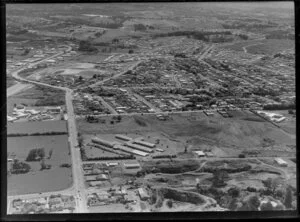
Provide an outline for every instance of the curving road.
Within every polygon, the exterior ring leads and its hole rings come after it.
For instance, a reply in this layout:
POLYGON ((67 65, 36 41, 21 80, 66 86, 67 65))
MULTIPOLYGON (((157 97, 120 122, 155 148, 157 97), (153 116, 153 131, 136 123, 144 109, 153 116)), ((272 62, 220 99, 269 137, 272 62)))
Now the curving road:
MULTIPOLYGON (((67 192, 73 191, 73 194, 75 198, 77 207, 75 213, 88 213, 86 202, 87 203, 86 199, 85 190, 85 184, 83 175, 81 167, 81 158, 80 149, 76 148, 78 145, 76 123, 75 116, 72 102, 73 98, 72 93, 74 91, 68 88, 50 85, 48 84, 22 78, 22 77, 18 76, 19 72, 26 68, 15 71, 11 74, 16 80, 31 84, 33 84, 65 91, 66 101, 66 105, 68 117, 68 127, 70 147, 72 159, 73 186, 67 190, 67 192)), ((65 52, 62 52, 48 58, 47 59, 63 54, 65 52)), ((57 193, 66 192, 66 189, 62 191, 50 192, 51 193, 57 193)), ((32 197, 38 194, 32 194, 25 197, 32 197)), ((65 51, 67 52, 71 50, 71 46, 65 51)), ((45 60, 42 60, 37 63, 43 62, 45 60)), ((14 199, 17 196, 13 196, 14 199)), ((47 193, 44 194, 47 195, 47 193)))

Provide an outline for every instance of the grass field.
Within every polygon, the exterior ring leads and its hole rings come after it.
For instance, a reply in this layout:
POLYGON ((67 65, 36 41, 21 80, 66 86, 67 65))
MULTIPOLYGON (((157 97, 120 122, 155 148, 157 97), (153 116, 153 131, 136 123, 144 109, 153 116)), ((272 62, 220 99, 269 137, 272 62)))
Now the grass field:
POLYGON ((224 46, 223 48, 232 50, 237 51, 244 51, 243 47, 246 47, 248 53, 253 54, 259 54, 272 55, 284 50, 295 48, 295 42, 291 40, 277 39, 265 39, 267 40, 262 40, 247 42, 248 41, 237 43, 232 45, 224 46))
POLYGON ((18 82, 14 80, 11 75, 8 74, 6 77, 6 88, 10 88, 9 87, 16 84, 18 82))
POLYGON ((26 133, 30 134, 33 133, 37 133, 56 132, 67 132, 67 122, 63 120, 58 120, 60 121, 49 121, 29 122, 9 123, 7 125, 7 133, 10 134, 14 134, 21 133, 19 134, 26 133))
POLYGON ((7 137, 7 147, 8 155, 14 153, 19 160, 24 161, 26 158, 30 150, 36 148, 44 148, 47 157, 49 152, 52 148, 53 152, 50 159, 46 159, 46 163, 52 166, 50 170, 40 171, 40 162, 29 162, 32 171, 26 174, 12 175, 8 176, 8 195, 24 194, 41 192, 54 191, 68 188, 72 182, 72 172, 71 168, 62 168, 58 166, 63 163, 71 163, 71 159, 69 153, 68 135, 58 135, 54 136, 36 136, 14 137, 7 137))
POLYGON ((256 45, 255 45, 247 47, 248 52, 252 54, 257 54, 272 55, 284 50, 295 48, 295 41, 291 40, 286 40, 268 39, 270 40, 265 40, 261 42, 264 44, 256 45))

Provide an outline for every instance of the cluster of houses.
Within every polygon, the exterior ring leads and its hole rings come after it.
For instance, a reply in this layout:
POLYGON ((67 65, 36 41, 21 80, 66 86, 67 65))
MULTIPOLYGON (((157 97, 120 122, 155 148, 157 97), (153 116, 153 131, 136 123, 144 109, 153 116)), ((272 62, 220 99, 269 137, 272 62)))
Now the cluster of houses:
MULTIPOLYGON (((107 191, 102 190, 97 192, 88 194, 87 199, 88 203, 86 204, 90 207, 100 206, 112 204, 117 203, 122 203, 124 204, 131 203, 135 204, 137 201, 136 195, 129 195, 129 193, 133 194, 123 186, 118 187, 120 188, 111 188, 107 191)), ((138 189, 137 187, 135 194, 141 199, 139 200, 145 201, 149 199, 150 197, 145 188, 140 187, 138 189)))
POLYGON ((75 198, 72 196, 57 194, 58 195, 53 195, 45 197, 34 198, 30 199, 16 199, 12 201, 12 214, 30 214, 51 213, 72 213, 75 209, 76 205, 75 198))
POLYGON ((7 115, 7 120, 8 122, 12 122, 16 121, 20 119, 25 119, 29 121, 38 121, 53 120, 55 119, 55 115, 61 114, 62 113, 62 109, 60 106, 56 107, 45 107, 43 111, 32 109, 28 109, 24 106, 20 105, 16 105, 13 109, 12 115, 7 115))

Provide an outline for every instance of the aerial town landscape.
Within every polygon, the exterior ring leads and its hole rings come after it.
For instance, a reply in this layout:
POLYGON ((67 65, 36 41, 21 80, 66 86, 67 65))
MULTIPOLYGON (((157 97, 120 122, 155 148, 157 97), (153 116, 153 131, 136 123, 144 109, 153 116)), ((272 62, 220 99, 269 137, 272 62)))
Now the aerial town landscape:
POLYGON ((273 211, 297 210, 296 163, 296 107, 295 84, 295 31, 293 2, 238 3, 193 2, 189 3, 123 3, 89 4, 22 4, 6 4, 6 71, 7 99, 7 214, 84 213, 148 212, 273 211))

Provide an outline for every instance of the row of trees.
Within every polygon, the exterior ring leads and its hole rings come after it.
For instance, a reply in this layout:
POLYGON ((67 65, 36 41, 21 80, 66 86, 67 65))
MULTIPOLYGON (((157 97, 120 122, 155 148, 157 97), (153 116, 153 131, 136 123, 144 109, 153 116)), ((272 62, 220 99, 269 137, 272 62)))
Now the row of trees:
POLYGON ((56 132, 52 131, 54 132, 44 132, 28 133, 15 133, 7 134, 7 137, 12 137, 27 136, 37 136, 52 135, 63 135, 68 133, 66 132, 56 132))
POLYGON ((154 159, 170 158, 175 158, 178 156, 176 155, 158 155, 151 157, 154 159))
POLYGON ((263 106, 263 109, 266 110, 285 110, 296 109, 296 104, 294 103, 290 103, 288 104, 268 104, 263 106))
POLYGON ((223 35, 232 35, 232 32, 230 31, 220 31, 216 32, 200 31, 174 31, 176 32, 172 32, 156 34, 153 36, 154 38, 158 37, 162 37, 179 36, 183 36, 192 37, 195 39, 204 41, 208 42, 209 41, 209 37, 207 36, 214 35, 220 35, 224 37, 223 35))
POLYGON ((97 48, 92 45, 90 41, 87 41, 83 40, 79 42, 79 46, 78 50, 80 51, 91 52, 97 52, 98 50, 97 48))

